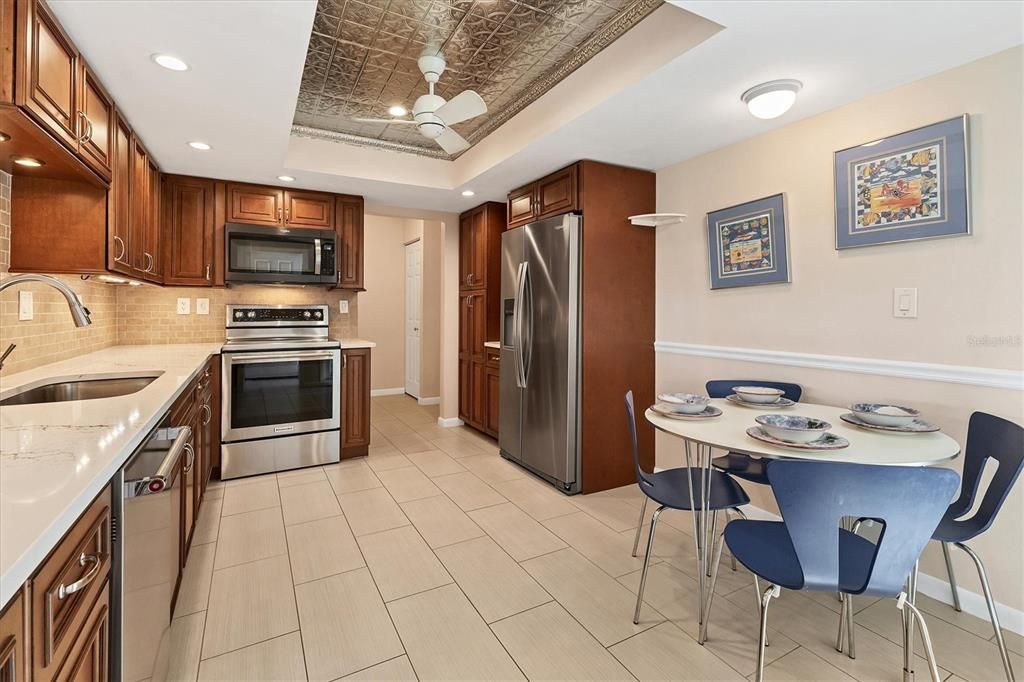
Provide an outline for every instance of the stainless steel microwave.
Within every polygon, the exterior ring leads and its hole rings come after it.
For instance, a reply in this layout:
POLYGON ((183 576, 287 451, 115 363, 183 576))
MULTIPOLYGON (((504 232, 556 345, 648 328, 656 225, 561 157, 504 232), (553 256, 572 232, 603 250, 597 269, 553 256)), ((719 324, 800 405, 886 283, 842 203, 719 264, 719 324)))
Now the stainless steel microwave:
POLYGON ((336 232, 329 230, 298 228, 271 228, 240 224, 226 223, 225 228, 225 280, 229 283, 270 283, 320 285, 328 286, 337 284, 336 263, 336 232))

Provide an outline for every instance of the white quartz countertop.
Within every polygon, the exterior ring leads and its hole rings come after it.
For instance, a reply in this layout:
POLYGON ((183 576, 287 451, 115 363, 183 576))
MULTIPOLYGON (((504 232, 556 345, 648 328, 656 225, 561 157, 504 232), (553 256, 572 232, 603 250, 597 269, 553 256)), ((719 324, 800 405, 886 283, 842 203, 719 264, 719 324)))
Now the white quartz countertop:
POLYGON ((377 343, 368 340, 357 338, 340 338, 341 349, 375 348, 377 343))
POLYGON ((116 346, 8 376, 0 376, 0 390, 7 391, 28 384, 63 380, 84 374, 135 375, 148 372, 163 372, 152 383, 136 393, 111 398, 43 404, 0 407, 0 609, 13 596, 166 412, 211 355, 219 353, 221 343, 169 345, 116 346))
POLYGON ((489 341, 484 343, 484 347, 499 350, 500 348, 500 341, 489 341))

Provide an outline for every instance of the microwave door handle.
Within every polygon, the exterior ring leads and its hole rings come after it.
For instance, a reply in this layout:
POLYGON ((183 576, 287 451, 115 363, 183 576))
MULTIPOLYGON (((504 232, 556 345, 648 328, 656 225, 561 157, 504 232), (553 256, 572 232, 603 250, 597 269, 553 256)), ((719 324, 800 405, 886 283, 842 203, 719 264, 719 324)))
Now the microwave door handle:
POLYGON ((321 239, 316 237, 314 240, 314 256, 315 260, 314 265, 314 275, 321 275, 322 256, 321 239))

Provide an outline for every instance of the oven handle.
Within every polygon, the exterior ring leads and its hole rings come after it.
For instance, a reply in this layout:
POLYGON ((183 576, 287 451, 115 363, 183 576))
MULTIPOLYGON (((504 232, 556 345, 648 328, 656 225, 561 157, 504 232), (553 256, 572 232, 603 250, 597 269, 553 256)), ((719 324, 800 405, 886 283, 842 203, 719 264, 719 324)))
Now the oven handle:
POLYGON ((315 258, 314 267, 314 275, 321 275, 322 259, 322 255, 321 238, 314 238, 314 245, 315 258))
POLYGON ((335 359, 340 351, 298 351, 296 352, 283 352, 261 353, 229 354, 229 363, 233 365, 240 364, 259 364, 279 361, 296 360, 306 360, 335 359))

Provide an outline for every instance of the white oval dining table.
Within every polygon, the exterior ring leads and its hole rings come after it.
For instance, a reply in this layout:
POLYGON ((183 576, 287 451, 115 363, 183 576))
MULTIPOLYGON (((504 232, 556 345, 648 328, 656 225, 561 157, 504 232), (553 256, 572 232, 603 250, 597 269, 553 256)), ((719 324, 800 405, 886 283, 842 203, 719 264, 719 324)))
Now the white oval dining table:
MULTIPOLYGON (((656 429, 683 439, 687 467, 692 467, 694 446, 696 450, 697 466, 701 471, 702 503, 697 513, 693 514, 695 546, 698 568, 700 644, 706 639, 708 611, 710 607, 709 580, 716 530, 714 520, 709 524, 707 502, 710 497, 712 448, 770 459, 794 459, 894 466, 931 466, 955 459, 962 450, 957 441, 940 431, 928 433, 903 433, 866 429, 843 421, 839 417, 850 409, 802 402, 786 408, 768 408, 738 405, 726 399, 713 399, 710 404, 722 410, 721 416, 704 419, 676 419, 661 415, 648 408, 644 416, 656 429), (823 419, 832 425, 829 432, 847 439, 850 446, 833 450, 809 450, 777 446, 754 438, 745 432, 757 423, 753 419, 760 414, 790 414, 823 419)), ((913 678, 913 620, 907 617, 904 621, 904 638, 911 645, 905 648, 904 680, 913 678)), ((908 579, 907 600, 913 603, 916 597, 916 569, 908 579)), ((695 490, 690 490, 691 508, 695 490)))

